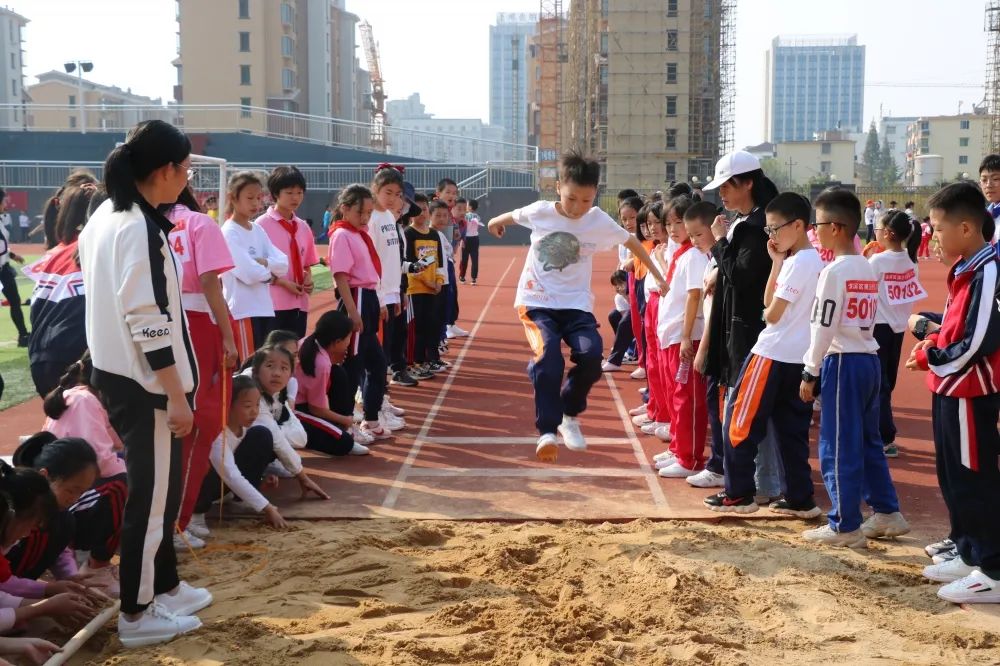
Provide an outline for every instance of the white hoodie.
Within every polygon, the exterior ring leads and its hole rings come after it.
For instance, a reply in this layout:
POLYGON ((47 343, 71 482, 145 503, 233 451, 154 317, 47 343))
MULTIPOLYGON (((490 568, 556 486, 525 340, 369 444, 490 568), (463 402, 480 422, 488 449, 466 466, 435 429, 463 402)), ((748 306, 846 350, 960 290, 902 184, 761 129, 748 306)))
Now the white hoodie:
POLYGON ((377 289, 380 305, 400 304, 400 290, 402 271, 402 262, 400 258, 400 240, 394 216, 389 210, 384 211, 373 211, 368 226, 368 232, 378 253, 381 264, 381 280, 377 289))

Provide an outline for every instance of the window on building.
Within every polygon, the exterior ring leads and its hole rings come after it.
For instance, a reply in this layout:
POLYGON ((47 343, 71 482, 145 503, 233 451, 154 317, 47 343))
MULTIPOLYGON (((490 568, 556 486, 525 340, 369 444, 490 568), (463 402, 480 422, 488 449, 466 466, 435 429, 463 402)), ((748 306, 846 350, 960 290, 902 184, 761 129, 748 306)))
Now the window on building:
POLYGON ((11 69, 14 70, 17 68, 16 65, 16 55, 15 53, 11 53, 10 55, 11 69))
POLYGON ((712 17, 713 13, 713 4, 714 0, 705 0, 704 5, 703 13, 703 17, 707 19, 712 17))
POLYGON ((239 40, 239 52, 250 52, 250 32, 238 32, 239 40))
POLYGON ((283 25, 292 25, 294 22, 294 11, 291 5, 283 1, 280 8, 280 12, 281 20, 283 25))
POLYGON ((292 57, 294 54, 294 40, 289 36, 286 35, 281 37, 281 45, 282 55, 286 57, 292 57))
POLYGON ((821 145, 821 154, 827 155, 831 154, 832 150, 831 144, 827 142, 823 142, 821 145))
POLYGON ((960 129, 965 130, 971 129, 970 128, 970 121, 968 120, 961 120, 960 123, 960 129))
POLYGON ((18 92, 17 79, 12 79, 11 82, 11 94, 15 96, 19 93, 18 92))
POLYGON ((968 156, 966 155, 960 155, 958 158, 958 163, 963 165, 968 164, 968 156))
POLYGON ((832 167, 832 163, 829 161, 820 161, 820 169, 821 173, 826 174, 830 174, 832 167))
POLYGON ((284 90, 290 90, 294 89, 295 85, 295 72, 288 68, 282 68, 282 82, 284 90))
POLYGON ((248 97, 241 97, 241 118, 250 118, 251 114, 252 98, 248 97))
POLYGON ((599 66, 599 80, 601 85, 608 85, 608 66, 604 64, 599 66))
POLYGON ((250 19, 249 10, 249 0, 238 0, 238 14, 240 19, 250 19))
POLYGON ((677 137, 677 129, 666 129, 665 145, 666 149, 676 149, 677 137))
POLYGON ((670 96, 666 96, 666 116, 673 117, 677 115, 677 96, 672 95, 670 96))
POLYGON ((677 163, 673 161, 665 162, 665 176, 664 181, 669 183, 676 180, 676 171, 677 163))
POLYGON ((961 137, 959 140, 959 146, 962 147, 968 147, 969 145, 969 138, 967 137, 961 137))
POLYGON ((667 30, 667 51, 678 51, 678 30, 667 30))
POLYGON ((609 0, 601 0, 601 13, 602 17, 607 17, 609 10, 609 0))
POLYGON ((72 106, 76 105, 76 96, 74 95, 69 95, 68 98, 68 103, 71 107, 72 106))
POLYGON ((894 125, 890 125, 886 127, 885 133, 891 135, 896 133, 896 126, 894 125))
POLYGON ((920 124, 920 130, 923 131, 929 131, 929 121, 921 121, 920 124))
POLYGON ((603 56, 608 54, 608 32, 602 32, 600 36, 600 51, 603 56))
POLYGON ((251 85, 251 76, 250 65, 239 65, 240 73, 240 85, 251 85))
POLYGON ((678 0, 667 0, 666 6, 667 6, 666 12, 666 16, 669 18, 676 17, 678 14, 678 0))
POLYGON ((677 83, 677 63, 666 63, 666 84, 673 84, 677 83))
POLYGON ((69 116, 69 126, 72 130, 73 129, 77 128, 77 117, 75 116, 69 116))

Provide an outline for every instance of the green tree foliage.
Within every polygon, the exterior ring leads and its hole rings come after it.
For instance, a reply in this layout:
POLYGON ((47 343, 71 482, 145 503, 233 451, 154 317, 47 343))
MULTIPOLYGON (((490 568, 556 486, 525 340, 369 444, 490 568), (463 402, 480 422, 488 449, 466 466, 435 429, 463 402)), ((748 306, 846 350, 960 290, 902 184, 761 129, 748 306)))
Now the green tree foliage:
POLYGON ((768 177, 772 180, 779 191, 784 191, 795 190, 798 185, 790 179, 787 165, 783 165, 780 161, 772 157, 766 157, 761 160, 761 168, 768 177))
POLYGON ((890 188, 898 184, 901 174, 899 169, 895 162, 889 147, 888 136, 883 138, 879 161, 879 184, 884 188, 890 188))
POLYGON ((872 120, 869 130, 863 155, 863 162, 861 166, 861 176, 864 184, 871 187, 877 187, 881 185, 880 178, 882 170, 881 167, 881 153, 878 139, 878 135, 875 123, 872 120))

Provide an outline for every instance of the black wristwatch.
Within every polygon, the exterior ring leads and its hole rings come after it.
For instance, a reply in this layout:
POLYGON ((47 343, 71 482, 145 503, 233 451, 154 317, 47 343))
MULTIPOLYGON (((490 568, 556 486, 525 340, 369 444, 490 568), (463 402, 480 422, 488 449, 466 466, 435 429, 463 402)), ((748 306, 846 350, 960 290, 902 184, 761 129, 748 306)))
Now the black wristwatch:
POLYGON ((809 373, 804 369, 801 375, 802 381, 808 383, 813 383, 817 381, 818 377, 809 373))
POLYGON ((923 341, 927 334, 927 329, 930 322, 926 317, 921 317, 916 323, 913 328, 913 334, 917 339, 923 341))

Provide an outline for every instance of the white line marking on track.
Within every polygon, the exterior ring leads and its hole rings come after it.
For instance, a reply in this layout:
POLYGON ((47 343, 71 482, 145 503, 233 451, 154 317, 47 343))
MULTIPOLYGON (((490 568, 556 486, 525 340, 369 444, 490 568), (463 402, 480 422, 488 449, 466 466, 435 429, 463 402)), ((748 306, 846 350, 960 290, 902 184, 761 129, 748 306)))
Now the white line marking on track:
POLYGON ((626 435, 630 441, 641 473, 645 477, 655 505, 660 508, 669 510, 669 505, 659 481, 659 477, 647 460, 645 454, 639 441, 625 405, 611 373, 603 373, 625 428, 626 435))
POLYGON ((428 441, 428 434, 449 390, 457 377, 463 361, 485 318, 500 288, 518 258, 513 257, 495 286, 466 340, 434 402, 428 412, 410 450, 388 492, 382 504, 382 508, 389 509, 393 508, 398 500, 403 484, 408 476, 424 442, 428 441))
MULTIPOLYGON (((506 436, 477 437, 473 435, 465 436, 429 437, 421 441, 423 445, 433 444, 444 445, 466 445, 470 446, 485 445, 525 445, 529 444, 533 446, 537 444, 537 436, 506 436)), ((626 437, 588 437, 586 439, 588 445, 619 445, 632 446, 631 441, 626 437)))
POLYGON ((566 467, 562 468, 413 468, 408 473, 408 477, 515 477, 538 478, 579 477, 618 477, 623 478, 644 477, 645 473, 641 470, 630 468, 588 468, 584 467, 576 468, 566 467))

